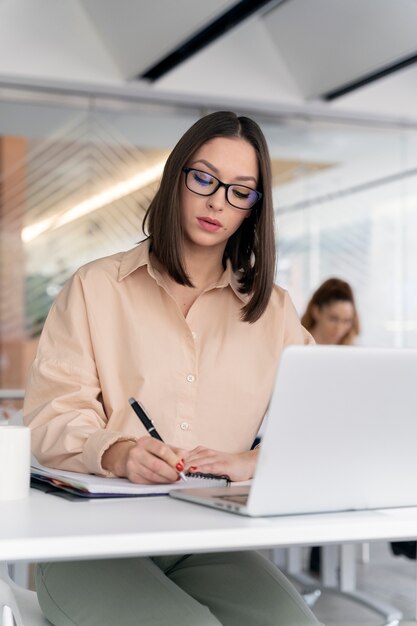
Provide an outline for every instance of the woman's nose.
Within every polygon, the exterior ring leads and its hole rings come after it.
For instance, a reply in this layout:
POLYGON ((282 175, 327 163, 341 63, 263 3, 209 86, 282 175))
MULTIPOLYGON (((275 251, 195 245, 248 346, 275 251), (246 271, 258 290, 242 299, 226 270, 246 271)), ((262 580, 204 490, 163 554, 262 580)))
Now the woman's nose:
POLYGON ((226 189, 219 187, 213 194, 208 197, 208 205, 214 210, 219 211, 223 210, 227 201, 226 198, 226 189))

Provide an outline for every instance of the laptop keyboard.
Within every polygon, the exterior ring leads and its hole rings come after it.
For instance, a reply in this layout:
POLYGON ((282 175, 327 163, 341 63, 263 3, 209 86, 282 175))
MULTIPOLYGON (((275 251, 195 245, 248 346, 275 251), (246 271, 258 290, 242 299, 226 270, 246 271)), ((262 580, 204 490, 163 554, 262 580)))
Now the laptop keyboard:
POLYGON ((248 494, 245 494, 241 495, 238 494, 234 495, 226 495, 218 496, 221 500, 233 502, 238 504, 245 505, 247 504, 248 496, 248 494))

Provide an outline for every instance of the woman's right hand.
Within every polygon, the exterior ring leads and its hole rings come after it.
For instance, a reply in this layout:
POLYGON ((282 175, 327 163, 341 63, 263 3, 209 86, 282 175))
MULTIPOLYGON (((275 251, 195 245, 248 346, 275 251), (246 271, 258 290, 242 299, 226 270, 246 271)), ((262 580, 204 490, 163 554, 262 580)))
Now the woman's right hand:
POLYGON ((184 463, 182 459, 185 458, 186 451, 178 448, 173 448, 154 438, 145 436, 134 442, 130 441, 116 442, 102 456, 102 467, 120 477, 126 477, 132 482, 141 484, 164 483, 172 483, 178 479, 178 472, 184 470, 184 463))

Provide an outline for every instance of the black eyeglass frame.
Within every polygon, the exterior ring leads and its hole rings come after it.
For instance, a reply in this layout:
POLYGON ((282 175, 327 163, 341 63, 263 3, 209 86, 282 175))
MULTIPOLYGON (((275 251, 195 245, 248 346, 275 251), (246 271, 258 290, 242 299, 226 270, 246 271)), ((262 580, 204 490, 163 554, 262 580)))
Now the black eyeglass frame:
POLYGON ((185 173, 185 182, 187 187, 191 192, 204 197, 208 197, 212 195, 217 192, 220 187, 225 187, 225 194, 227 202, 233 207, 243 211, 249 211, 253 209, 257 203, 261 200, 262 196, 261 192, 248 186, 236 183, 227 184, 218 179, 217 177, 210 173, 205 171, 190 167, 185 167, 181 170, 185 173), (199 172, 208 175, 218 182, 217 186, 209 193, 200 193, 189 187, 187 183, 188 173, 192 171, 199 172), (230 202, 228 195, 229 189, 231 187, 242 187, 256 193, 257 194, 257 198, 253 205, 249 208, 245 208, 239 207, 230 202))

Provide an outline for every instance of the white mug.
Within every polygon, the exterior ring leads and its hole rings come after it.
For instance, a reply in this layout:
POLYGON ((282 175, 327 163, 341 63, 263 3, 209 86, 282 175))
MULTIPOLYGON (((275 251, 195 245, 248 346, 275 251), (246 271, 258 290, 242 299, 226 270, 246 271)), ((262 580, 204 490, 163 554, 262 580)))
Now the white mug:
POLYGON ((0 428, 0 501, 26 498, 29 494, 30 478, 30 429, 24 426, 2 425, 0 428))

